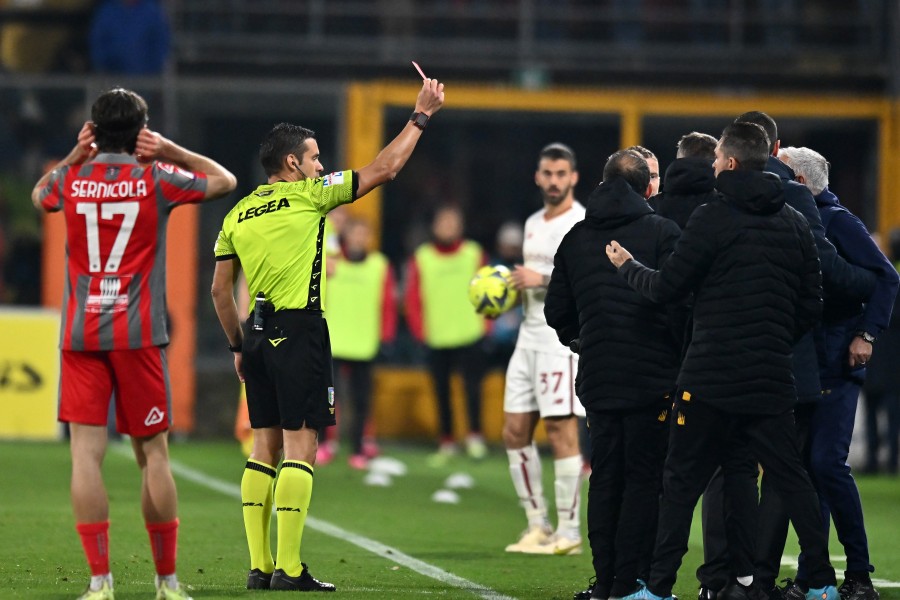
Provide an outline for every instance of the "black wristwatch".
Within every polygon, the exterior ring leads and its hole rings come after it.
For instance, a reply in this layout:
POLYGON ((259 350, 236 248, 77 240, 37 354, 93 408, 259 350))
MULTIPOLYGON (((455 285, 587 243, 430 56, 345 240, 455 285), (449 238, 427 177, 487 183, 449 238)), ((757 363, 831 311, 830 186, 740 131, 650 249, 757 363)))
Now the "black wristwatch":
POLYGON ((413 112, 411 115, 409 120, 417 127, 421 130, 425 129, 428 123, 430 118, 427 114, 420 112, 413 112))
POLYGON ((228 350, 234 353, 242 352, 242 342, 240 342, 236 345, 234 346, 228 345, 228 350))
POLYGON ((871 344, 874 344, 876 340, 876 337, 865 331, 856 331, 856 336, 861 338, 865 341, 871 344))

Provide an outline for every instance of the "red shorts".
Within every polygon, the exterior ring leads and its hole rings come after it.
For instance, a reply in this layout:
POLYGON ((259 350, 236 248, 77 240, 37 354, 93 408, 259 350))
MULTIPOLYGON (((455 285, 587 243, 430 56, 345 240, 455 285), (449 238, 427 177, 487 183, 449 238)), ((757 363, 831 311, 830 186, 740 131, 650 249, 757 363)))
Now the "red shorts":
POLYGON ((135 437, 146 437, 168 429, 170 425, 171 398, 165 350, 158 347, 110 351, 62 351, 59 420, 63 422, 103 426, 107 424, 110 398, 115 398, 117 431, 135 437))

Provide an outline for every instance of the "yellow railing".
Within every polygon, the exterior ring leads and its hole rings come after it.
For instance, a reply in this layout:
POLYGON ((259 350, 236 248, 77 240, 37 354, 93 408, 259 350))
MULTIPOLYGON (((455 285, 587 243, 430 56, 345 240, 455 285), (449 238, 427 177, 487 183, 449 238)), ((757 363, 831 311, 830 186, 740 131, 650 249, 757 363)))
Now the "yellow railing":
MULTIPOLYGON (((900 186, 897 176, 900 171, 900 101, 892 101, 886 97, 818 94, 751 94, 649 90, 607 90, 580 88, 565 88, 531 91, 501 86, 454 85, 449 89, 445 111, 455 109, 619 115, 622 147, 641 144, 643 120, 647 117, 732 117, 749 110, 761 110, 780 118, 860 119, 875 121, 878 133, 878 229, 884 233, 900 224, 900 186)), ((348 86, 345 146, 347 153, 345 164, 362 165, 370 161, 385 144, 384 115, 388 107, 410 107, 419 86, 391 82, 354 83, 348 86)), ((364 202, 353 206, 354 210, 379 228, 382 196, 380 189, 375 189, 364 202)))

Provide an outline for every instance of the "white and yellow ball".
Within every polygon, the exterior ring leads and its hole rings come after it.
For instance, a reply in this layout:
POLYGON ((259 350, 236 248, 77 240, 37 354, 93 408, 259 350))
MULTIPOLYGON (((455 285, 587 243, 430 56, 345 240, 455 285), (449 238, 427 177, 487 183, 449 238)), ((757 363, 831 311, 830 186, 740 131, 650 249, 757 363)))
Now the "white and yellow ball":
POLYGON ((516 304, 518 297, 518 291, 512 286, 511 271, 503 265, 492 266, 488 265, 480 268, 470 282, 468 293, 470 302, 478 313, 488 317, 495 317, 508 310, 516 304))

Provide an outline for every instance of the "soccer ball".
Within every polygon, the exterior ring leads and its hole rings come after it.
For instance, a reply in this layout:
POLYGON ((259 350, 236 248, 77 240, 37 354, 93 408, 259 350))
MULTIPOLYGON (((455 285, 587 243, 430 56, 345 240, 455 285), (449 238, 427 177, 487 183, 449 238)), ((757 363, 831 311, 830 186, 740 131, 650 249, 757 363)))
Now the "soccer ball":
POLYGON ((488 265, 480 268, 470 282, 468 291, 469 299, 475 309, 480 314, 489 317, 495 317, 508 310, 517 303, 518 291, 512 286, 511 272, 507 267, 500 265, 492 266, 488 265))

